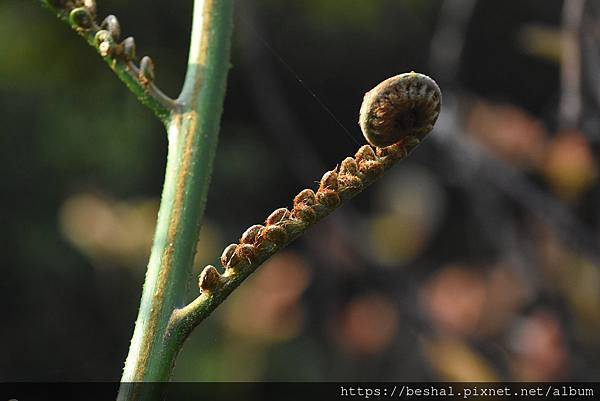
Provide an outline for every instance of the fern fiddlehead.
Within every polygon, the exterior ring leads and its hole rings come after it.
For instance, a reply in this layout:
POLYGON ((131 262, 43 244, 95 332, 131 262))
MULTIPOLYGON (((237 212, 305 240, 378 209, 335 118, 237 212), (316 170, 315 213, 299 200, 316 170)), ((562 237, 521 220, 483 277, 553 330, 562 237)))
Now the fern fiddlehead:
POLYGON ((291 208, 279 208, 272 212, 262 224, 250 226, 241 236, 239 242, 227 245, 220 258, 222 273, 210 264, 202 270, 198 281, 200 295, 188 305, 174 312, 171 325, 183 328, 182 333, 188 333, 207 316, 246 278, 266 260, 278 251, 299 237, 311 226, 328 215, 341 205, 358 194, 380 177, 390 168, 409 154, 433 128, 441 109, 441 92, 434 80, 422 74, 412 72, 390 77, 366 93, 360 110, 359 123, 364 136, 370 144, 361 146, 353 157, 347 157, 336 167, 322 176, 317 190, 303 189, 294 198, 291 208))

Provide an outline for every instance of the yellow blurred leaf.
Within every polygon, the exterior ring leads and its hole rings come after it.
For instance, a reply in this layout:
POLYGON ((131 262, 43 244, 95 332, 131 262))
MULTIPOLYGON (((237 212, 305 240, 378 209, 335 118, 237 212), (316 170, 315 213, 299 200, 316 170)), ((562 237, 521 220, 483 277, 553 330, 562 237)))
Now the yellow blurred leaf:
POLYGON ((444 381, 452 381, 467 382, 471 381, 484 382, 492 382, 498 380, 498 375, 486 360, 476 352, 467 344, 455 339, 447 339, 429 340, 423 339, 425 353, 431 365, 439 374, 444 381))

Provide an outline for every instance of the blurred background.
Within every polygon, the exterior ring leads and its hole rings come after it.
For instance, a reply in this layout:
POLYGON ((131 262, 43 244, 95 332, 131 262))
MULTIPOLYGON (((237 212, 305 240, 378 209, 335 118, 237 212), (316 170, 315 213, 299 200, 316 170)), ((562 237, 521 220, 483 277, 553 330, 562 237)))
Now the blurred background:
MULTIPOLYGON (((462 0, 238 0, 229 84, 216 163, 197 258, 196 275, 206 263, 216 263, 223 248, 278 207, 288 206, 298 190, 315 186, 320 177, 364 142, 356 121, 363 94, 386 77, 415 69, 436 79, 443 91, 443 111, 431 136, 412 154, 369 189, 265 264, 192 334, 177 362, 176 381, 464 380, 592 380, 600 376, 600 188, 598 178, 600 127, 600 3, 589 0, 524 0, 517 2, 462 0), (320 105, 325 103, 340 124, 320 105)), ((162 126, 123 86, 90 47, 36 1, 0 0, 0 158, 3 167, 0 203, 0 304, 0 380, 119 380, 133 329, 162 185, 167 141, 162 126)), ((135 35, 139 55, 151 55, 157 66, 157 83, 168 95, 177 96, 185 72, 192 2, 98 0, 99 15, 117 14, 125 36, 135 35)), ((190 298, 198 290, 190 279, 190 298)))

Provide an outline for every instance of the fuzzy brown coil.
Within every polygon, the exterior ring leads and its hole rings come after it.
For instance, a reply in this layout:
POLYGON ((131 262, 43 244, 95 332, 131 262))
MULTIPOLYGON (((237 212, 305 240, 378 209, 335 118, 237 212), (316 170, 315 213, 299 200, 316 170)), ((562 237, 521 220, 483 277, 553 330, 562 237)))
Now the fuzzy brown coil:
POLYGON ((383 147, 391 145, 406 137, 414 137, 421 139, 432 130, 440 111, 441 105, 441 92, 434 80, 425 75, 413 72, 402 74, 386 79, 370 91, 366 93, 360 110, 359 124, 366 139, 372 146, 383 147))

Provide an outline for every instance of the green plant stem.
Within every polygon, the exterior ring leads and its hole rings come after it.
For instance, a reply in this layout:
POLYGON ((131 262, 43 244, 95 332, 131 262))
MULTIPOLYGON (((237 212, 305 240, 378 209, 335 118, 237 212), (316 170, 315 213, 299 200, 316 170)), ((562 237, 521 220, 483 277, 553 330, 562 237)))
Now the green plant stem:
MULTIPOLYGON (((200 225, 203 216, 217 142, 229 65, 233 7, 233 0, 195 0, 192 33, 188 66, 185 82, 178 101, 181 105, 181 110, 172 114, 168 126, 169 145, 165 180, 154 240, 143 290, 141 304, 121 383, 156 381, 169 381, 175 359, 183 343, 179 336, 172 336, 168 329, 170 319, 173 311, 184 303, 185 288, 190 278, 200 225)), ((143 386, 130 386, 123 384, 120 390, 119 401, 143 400, 153 400, 156 395, 144 394, 143 386)))

